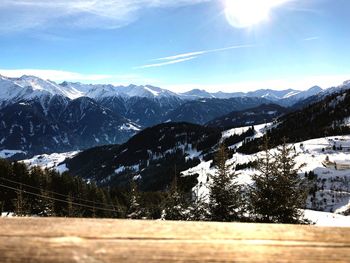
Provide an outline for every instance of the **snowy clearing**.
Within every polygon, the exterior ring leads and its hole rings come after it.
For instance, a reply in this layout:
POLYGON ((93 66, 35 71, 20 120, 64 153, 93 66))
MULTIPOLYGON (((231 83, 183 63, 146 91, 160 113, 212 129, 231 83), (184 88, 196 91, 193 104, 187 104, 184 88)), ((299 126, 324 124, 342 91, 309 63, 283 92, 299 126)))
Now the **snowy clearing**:
POLYGON ((74 152, 59 153, 47 154, 37 155, 30 159, 25 160, 21 161, 26 164, 31 168, 37 166, 44 169, 46 168, 51 169, 55 169, 57 172, 62 173, 68 170, 65 164, 60 164, 67 158, 71 158, 78 154, 80 152, 78 151, 72 151, 74 152))

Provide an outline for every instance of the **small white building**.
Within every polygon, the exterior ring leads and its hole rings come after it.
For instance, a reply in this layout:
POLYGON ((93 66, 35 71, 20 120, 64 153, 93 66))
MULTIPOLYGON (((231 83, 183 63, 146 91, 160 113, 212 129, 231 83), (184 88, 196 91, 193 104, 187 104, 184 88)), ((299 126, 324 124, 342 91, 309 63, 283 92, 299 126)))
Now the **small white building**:
POLYGON ((328 139, 329 145, 330 146, 326 148, 332 149, 330 148, 336 147, 336 149, 340 149, 344 151, 350 151, 350 141, 340 137, 341 138, 328 139))
POLYGON ((350 170, 350 160, 334 161, 330 161, 328 157, 328 155, 325 160, 321 163, 327 168, 333 168, 337 170, 350 170))

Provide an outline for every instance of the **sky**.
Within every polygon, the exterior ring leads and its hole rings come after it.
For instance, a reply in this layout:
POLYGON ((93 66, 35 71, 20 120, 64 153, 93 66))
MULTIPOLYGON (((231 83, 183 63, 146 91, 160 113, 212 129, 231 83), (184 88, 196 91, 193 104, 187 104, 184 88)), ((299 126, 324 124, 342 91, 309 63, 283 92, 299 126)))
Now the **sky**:
POLYGON ((350 17, 348 13, 350 6, 350 0, 74 0, 0 0, 0 74, 11 77, 17 77, 24 74, 36 76, 60 82, 66 80, 87 83, 108 83, 118 85, 138 84, 143 85, 147 84, 169 89, 176 92, 182 92, 197 88, 209 91, 249 91, 264 88, 280 90, 290 88, 302 90, 318 85, 324 88, 338 85, 350 78, 350 17))

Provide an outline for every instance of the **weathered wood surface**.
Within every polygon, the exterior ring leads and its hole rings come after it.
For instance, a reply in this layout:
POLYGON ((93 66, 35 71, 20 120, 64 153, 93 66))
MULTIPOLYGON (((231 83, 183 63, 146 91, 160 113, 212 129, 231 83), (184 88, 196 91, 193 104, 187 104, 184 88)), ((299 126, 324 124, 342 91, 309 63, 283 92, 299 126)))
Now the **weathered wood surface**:
POLYGON ((328 228, 309 226, 254 224, 228 223, 214 223, 116 220, 47 218, 0 218, 0 262, 60 262, 64 263, 75 262, 182 262, 350 262, 350 228, 328 228))

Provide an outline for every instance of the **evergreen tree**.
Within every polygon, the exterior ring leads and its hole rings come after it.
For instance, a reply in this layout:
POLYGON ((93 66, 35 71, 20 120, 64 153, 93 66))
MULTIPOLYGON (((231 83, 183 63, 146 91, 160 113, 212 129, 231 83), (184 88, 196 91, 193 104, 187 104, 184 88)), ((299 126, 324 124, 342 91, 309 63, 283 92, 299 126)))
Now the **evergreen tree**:
POLYGON ((130 203, 129 210, 127 216, 127 218, 132 219, 140 219, 144 218, 144 211, 141 206, 139 202, 140 202, 140 196, 138 191, 136 182, 132 179, 131 182, 130 203))
POLYGON ((197 188, 197 190, 193 195, 191 203, 189 207, 189 209, 188 220, 195 221, 205 221, 209 219, 210 217, 208 204, 205 199, 205 196, 202 195, 201 196, 197 188))
POLYGON ((257 159, 257 163, 256 168, 258 172, 251 177, 254 183, 249 192, 249 203, 250 209, 253 215, 257 217, 256 220, 264 222, 272 222, 272 216, 274 209, 276 205, 274 201, 274 183, 276 175, 276 170, 272 155, 269 150, 269 141, 268 137, 264 137, 264 150, 261 156, 257 159))
POLYGON ((276 196, 278 196, 279 205, 276 207, 277 221, 283 223, 299 223, 303 222, 302 217, 302 213, 300 209, 305 206, 308 190, 304 181, 299 175, 298 172, 303 165, 297 166, 295 160, 297 155, 293 149, 293 147, 287 146, 285 138, 282 145, 277 148, 277 152, 275 156, 276 164, 277 175, 276 188, 276 196))
POLYGON ((237 176, 233 168, 233 164, 227 164, 228 156, 227 150, 224 144, 221 144, 215 157, 216 165, 216 171, 214 176, 212 176, 212 182, 210 186, 209 201, 209 209, 212 221, 226 221, 226 222, 239 220, 240 215, 241 201, 241 190, 238 184, 233 181, 237 176))
POLYGON ((258 173, 252 176, 253 186, 250 188, 249 197, 251 211, 257 221, 276 223, 295 223, 302 222, 300 210, 305 204, 306 198, 306 192, 302 180, 298 174, 298 170, 302 167, 297 167, 294 159, 296 155, 293 151, 293 147, 288 147, 285 142, 277 149, 277 153, 273 155, 269 149, 269 139, 266 137, 264 141, 264 151, 261 157, 257 161, 257 167, 258 173))
POLYGON ((179 191, 177 183, 177 176, 175 171, 175 174, 173 182, 172 182, 170 190, 165 200, 164 208, 162 218, 166 220, 186 220, 187 218, 185 200, 184 202, 184 197, 180 191, 179 191))

